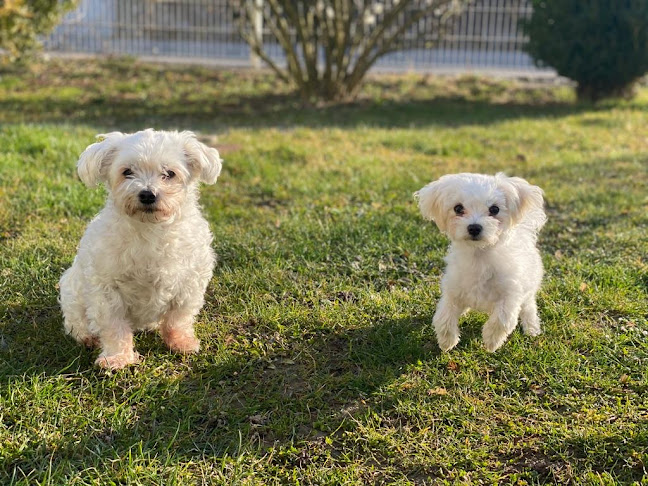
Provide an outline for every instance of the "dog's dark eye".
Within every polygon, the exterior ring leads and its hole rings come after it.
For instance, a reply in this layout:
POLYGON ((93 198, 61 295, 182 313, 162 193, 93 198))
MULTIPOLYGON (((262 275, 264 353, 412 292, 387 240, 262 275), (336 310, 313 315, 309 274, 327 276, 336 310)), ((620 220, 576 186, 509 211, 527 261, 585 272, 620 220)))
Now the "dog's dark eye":
POLYGON ((500 209, 498 206, 494 205, 493 204, 490 208, 489 206, 489 214, 493 216, 497 215, 499 213, 500 209))
POLYGON ((170 179, 174 177, 175 177, 176 173, 170 170, 164 173, 163 176, 166 179, 170 179))
POLYGON ((128 177, 133 175, 133 171, 131 169, 127 168, 122 173, 124 177, 128 177))
POLYGON ((464 205, 458 204, 454 207, 454 212, 458 215, 463 215, 465 211, 465 210, 463 206, 464 205))

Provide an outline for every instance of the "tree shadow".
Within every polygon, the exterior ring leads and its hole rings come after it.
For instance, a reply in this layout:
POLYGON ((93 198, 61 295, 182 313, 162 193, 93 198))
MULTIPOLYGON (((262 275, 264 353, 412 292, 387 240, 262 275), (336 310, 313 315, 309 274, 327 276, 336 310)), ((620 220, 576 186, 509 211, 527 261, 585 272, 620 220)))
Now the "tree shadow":
POLYGON ((527 82, 512 82, 468 75, 456 77, 410 75, 400 76, 369 76, 357 100, 350 102, 305 104, 291 88, 282 84, 272 74, 243 71, 224 71, 140 63, 129 60, 111 59, 92 63, 51 63, 36 67, 31 71, 8 73, 24 84, 19 96, 5 96, 0 102, 0 120, 11 122, 72 123, 90 123, 100 127, 133 130, 148 126, 163 128, 189 127, 216 130, 240 126, 284 128, 298 126, 351 128, 361 126, 389 127, 486 125, 521 118, 557 118, 583 112, 605 109, 605 105, 574 102, 560 86, 527 82))
POLYGON ((361 126, 392 128, 403 128, 441 126, 488 125, 521 118, 557 118, 605 109, 596 105, 554 102, 539 104, 519 102, 493 103, 488 101, 438 96, 430 99, 372 100, 365 99, 352 103, 321 106, 303 106, 293 95, 268 94, 264 95, 241 97, 236 104, 220 103, 211 99, 201 99, 188 102, 173 101, 161 99, 143 102, 109 99, 96 99, 84 104, 52 98, 45 100, 21 100, 19 104, 13 101, 0 100, 0 112, 18 112, 17 122, 53 123, 57 122, 94 124, 103 127, 124 130, 133 130, 148 126, 163 128, 189 127, 216 130, 236 127, 273 128, 307 127, 312 128, 353 128, 361 126))

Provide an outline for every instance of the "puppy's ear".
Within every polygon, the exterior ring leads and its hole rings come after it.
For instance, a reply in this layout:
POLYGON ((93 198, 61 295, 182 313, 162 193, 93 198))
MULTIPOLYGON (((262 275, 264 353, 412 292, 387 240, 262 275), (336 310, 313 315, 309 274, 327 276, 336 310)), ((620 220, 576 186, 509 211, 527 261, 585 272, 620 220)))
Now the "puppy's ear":
POLYGON ((187 164, 192 175, 199 178, 203 183, 210 184, 215 183, 222 169, 222 160, 217 149, 209 147, 197 140, 194 133, 189 131, 185 131, 180 134, 184 139, 184 148, 187 159, 187 164))
POLYGON ((119 149, 118 142, 126 135, 120 132, 112 132, 110 133, 97 135, 97 142, 87 147, 85 151, 81 154, 77 164, 77 169, 80 179, 89 187, 95 186, 106 179, 107 170, 119 149))
POLYGON ((445 183, 441 179, 427 185, 414 194, 418 202, 419 209, 424 219, 434 221, 438 227, 440 231, 445 232, 446 226, 446 216, 444 213, 443 196, 445 183))
POLYGON ((543 190, 539 187, 531 184, 524 179, 517 177, 508 177, 501 173, 495 176, 499 180, 499 184, 506 196, 507 203, 513 224, 517 224, 523 219, 527 219, 538 230, 543 226, 546 220, 546 216, 544 210, 543 190))

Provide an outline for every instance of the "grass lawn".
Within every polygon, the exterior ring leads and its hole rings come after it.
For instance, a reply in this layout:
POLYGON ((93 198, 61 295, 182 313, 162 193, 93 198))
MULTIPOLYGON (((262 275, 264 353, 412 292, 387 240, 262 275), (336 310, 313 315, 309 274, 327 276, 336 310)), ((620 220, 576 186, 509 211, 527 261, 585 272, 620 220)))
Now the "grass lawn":
POLYGON ((81 62, 40 63, 28 71, 0 71, 0 484, 456 484, 501 483, 648 484, 648 88, 633 101, 578 105, 568 88, 482 80, 477 78, 379 77, 369 83, 358 102, 342 106, 304 107, 269 75, 143 65, 131 61, 81 62), (146 333, 135 338, 142 364, 120 372, 104 373, 91 366, 95 356, 63 335, 56 286, 61 274, 71 263, 85 226, 103 205, 105 191, 86 189, 76 176, 75 160, 96 134, 111 129, 135 130, 148 127, 192 129, 220 148, 226 164, 217 185, 202 188, 202 203, 213 230, 219 261, 196 327, 204 348, 198 356, 184 357, 167 352, 159 337, 146 333), (539 239, 547 274, 538 300, 545 334, 531 339, 516 331, 500 350, 490 355, 480 343, 484 314, 464 318, 462 342, 450 353, 440 354, 432 327, 447 240, 419 217, 412 193, 437 176, 457 171, 505 172, 524 177, 545 189, 549 220, 539 239))

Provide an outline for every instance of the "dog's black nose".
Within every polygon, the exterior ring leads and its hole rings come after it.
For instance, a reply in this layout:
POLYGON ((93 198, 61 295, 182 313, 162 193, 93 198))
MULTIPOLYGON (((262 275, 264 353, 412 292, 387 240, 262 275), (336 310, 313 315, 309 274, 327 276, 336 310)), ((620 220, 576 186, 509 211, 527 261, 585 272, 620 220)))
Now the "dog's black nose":
POLYGON ((154 193, 148 190, 143 190, 139 193, 138 197, 141 203, 147 205, 153 204, 156 200, 156 197, 154 193))
POLYGON ((477 224, 469 224, 467 228, 468 233, 474 238, 478 236, 481 232, 483 228, 481 225, 477 224))

